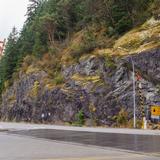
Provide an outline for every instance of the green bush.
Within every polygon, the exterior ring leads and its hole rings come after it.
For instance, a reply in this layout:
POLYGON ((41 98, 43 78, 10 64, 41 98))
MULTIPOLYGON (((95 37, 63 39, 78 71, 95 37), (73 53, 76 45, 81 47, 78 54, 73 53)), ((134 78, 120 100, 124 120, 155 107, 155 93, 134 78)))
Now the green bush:
POLYGON ((74 124, 78 126, 83 126, 85 121, 84 118, 84 114, 82 110, 80 110, 75 116, 76 122, 74 124))
POLYGON ((123 17, 123 18, 119 20, 120 21, 116 24, 115 31, 116 33, 121 34, 132 28, 133 24, 132 25, 132 20, 128 17, 123 17))
POLYGON ((56 75, 54 79, 55 84, 58 85, 65 83, 64 82, 64 76, 63 78, 62 73, 61 75, 60 73, 56 75))
POLYGON ((109 56, 105 56, 105 66, 109 68, 114 69, 116 68, 116 64, 113 59, 113 58, 109 56))

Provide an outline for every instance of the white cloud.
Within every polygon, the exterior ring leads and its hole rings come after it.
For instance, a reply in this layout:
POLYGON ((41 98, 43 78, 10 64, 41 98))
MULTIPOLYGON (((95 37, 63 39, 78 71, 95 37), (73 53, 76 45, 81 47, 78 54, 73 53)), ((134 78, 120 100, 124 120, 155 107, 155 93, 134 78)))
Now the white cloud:
POLYGON ((21 29, 26 18, 25 15, 27 10, 28 0, 0 0, 0 39, 7 38, 13 27, 14 26, 19 29, 21 29))

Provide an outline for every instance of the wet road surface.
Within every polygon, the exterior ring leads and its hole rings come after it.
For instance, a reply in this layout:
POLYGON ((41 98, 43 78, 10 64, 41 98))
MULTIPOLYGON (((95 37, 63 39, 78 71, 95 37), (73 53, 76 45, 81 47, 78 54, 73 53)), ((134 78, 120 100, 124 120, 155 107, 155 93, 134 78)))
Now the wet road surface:
POLYGON ((9 132, 10 133, 11 133, 23 135, 34 137, 47 139, 61 141, 71 142, 84 144, 105 147, 110 147, 127 150, 152 154, 159 156, 160 156, 160 136, 152 135, 144 135, 126 134, 110 133, 82 132, 74 131, 56 130, 48 129, 42 130, 44 129, 40 129, 36 130, 15 131, 9 132))
MULTIPOLYGON (((44 139, 36 139, 28 137, 19 136, 8 134, 0 133, 0 160, 47 160, 60 159, 58 160, 66 159, 70 160, 75 157, 81 159, 81 158, 86 160, 87 158, 85 157, 99 157, 107 157, 105 156, 114 157, 118 157, 120 156, 124 158, 131 157, 137 158, 141 158, 141 156, 140 155, 125 153, 114 151, 109 150, 109 151, 92 147, 92 148, 88 147, 69 144, 59 143, 51 141, 51 142, 43 140, 44 139)), ((146 156, 144 156, 147 160, 148 160, 146 156)), ((155 160, 159 160, 156 157, 155 160)))
POLYGON ((2 133, 0 131, 0 160, 159 160, 159 157, 142 154, 131 153, 120 151, 114 149, 106 148, 94 147, 75 144, 66 143, 58 141, 49 141, 45 139, 39 139, 31 137, 22 136, 10 134, 2 133))

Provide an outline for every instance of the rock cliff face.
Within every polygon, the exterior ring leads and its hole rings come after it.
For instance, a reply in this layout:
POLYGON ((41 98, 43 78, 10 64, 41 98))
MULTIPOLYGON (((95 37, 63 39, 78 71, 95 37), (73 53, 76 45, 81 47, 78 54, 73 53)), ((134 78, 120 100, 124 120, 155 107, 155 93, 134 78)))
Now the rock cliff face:
MULTIPOLYGON (((146 51, 141 53, 123 57, 115 57, 106 59, 102 56, 91 56, 82 59, 76 64, 67 67, 63 66, 62 73, 65 79, 65 82, 63 86, 57 86, 51 89, 46 87, 43 82, 48 73, 41 71, 25 75, 20 75, 20 80, 15 81, 11 87, 3 93, 1 107, 1 119, 4 120, 26 121, 41 122, 43 120, 47 122, 74 122, 76 117, 75 115, 81 110, 83 111, 85 119, 94 119, 97 124, 101 125, 105 124, 111 126, 116 122, 114 118, 123 108, 128 114, 128 119, 133 118, 133 104, 132 81, 132 72, 131 57, 134 62, 136 71, 141 75, 142 79, 140 80, 142 84, 142 94, 144 98, 144 103, 146 107, 160 102, 160 49, 153 49, 155 50, 146 51)), ((141 111, 138 92, 138 83, 136 83, 136 96, 137 116, 141 117, 141 111)))

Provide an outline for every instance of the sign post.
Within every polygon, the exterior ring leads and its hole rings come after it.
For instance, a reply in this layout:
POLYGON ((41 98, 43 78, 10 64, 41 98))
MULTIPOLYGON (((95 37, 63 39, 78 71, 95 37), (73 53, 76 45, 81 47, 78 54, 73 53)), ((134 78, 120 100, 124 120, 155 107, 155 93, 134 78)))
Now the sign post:
POLYGON ((133 76, 133 127, 136 128, 136 97, 135 84, 135 66, 132 58, 131 56, 132 69, 133 73, 132 78, 133 76))
POLYGON ((141 76, 137 71, 136 75, 138 83, 138 89, 140 101, 141 114, 142 118, 142 129, 147 129, 147 119, 146 118, 144 105, 144 101, 142 93, 142 85, 141 81, 142 77, 141 76))

